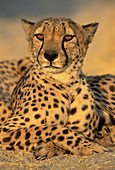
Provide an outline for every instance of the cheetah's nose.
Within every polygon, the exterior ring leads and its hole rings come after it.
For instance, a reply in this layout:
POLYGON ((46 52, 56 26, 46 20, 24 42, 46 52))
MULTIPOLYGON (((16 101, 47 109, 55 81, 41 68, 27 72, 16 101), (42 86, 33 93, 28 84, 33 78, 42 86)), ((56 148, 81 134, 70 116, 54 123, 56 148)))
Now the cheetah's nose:
POLYGON ((50 63, 55 60, 58 56, 58 53, 54 50, 46 50, 44 54, 44 56, 50 63))

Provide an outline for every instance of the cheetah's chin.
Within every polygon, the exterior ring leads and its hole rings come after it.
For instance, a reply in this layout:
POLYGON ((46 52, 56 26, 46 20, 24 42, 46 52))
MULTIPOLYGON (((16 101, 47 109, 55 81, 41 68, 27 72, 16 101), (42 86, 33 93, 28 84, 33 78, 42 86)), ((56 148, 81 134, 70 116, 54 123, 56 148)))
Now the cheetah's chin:
POLYGON ((53 65, 43 67, 43 69, 44 71, 49 73, 56 74, 60 73, 66 70, 71 64, 71 62, 65 65, 65 66, 61 68, 62 67, 51 66, 53 65))

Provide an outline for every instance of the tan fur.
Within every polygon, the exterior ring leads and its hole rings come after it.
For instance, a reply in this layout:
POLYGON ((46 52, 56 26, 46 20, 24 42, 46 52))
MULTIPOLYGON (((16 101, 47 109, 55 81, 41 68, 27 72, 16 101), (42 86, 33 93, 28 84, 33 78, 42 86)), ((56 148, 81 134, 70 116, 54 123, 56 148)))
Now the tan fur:
MULTIPOLYGON (((7 96, 8 89, 3 91, 1 96, 2 100, 0 109, 3 114, 4 110, 3 105, 10 106, 10 110, 6 109, 7 113, 5 119, 1 121, 0 147, 7 150, 22 151, 27 151, 34 152, 35 157, 41 160, 61 154, 69 153, 79 155, 88 155, 97 152, 103 152, 109 150, 103 146, 115 145, 115 141, 114 119, 98 107, 96 101, 106 105, 110 110, 110 108, 114 111, 114 99, 115 91, 114 89, 115 77, 110 75, 93 77, 85 77, 82 72, 83 61, 87 51, 88 46, 91 42, 96 31, 98 23, 93 23, 85 26, 81 26, 69 19, 65 18, 47 18, 35 24, 26 20, 22 20, 23 26, 27 40, 29 44, 30 59, 24 59, 17 62, 13 60, 15 71, 15 76, 12 77, 12 81, 13 87, 7 96), (12 97, 11 95, 12 89, 13 90, 12 97), (5 105, 5 100, 7 101, 5 105)), ((4 65, 4 72, 3 79, 5 79, 4 75, 7 76, 7 71, 4 65)), ((13 71, 9 64, 10 75, 13 75, 13 71)), ((0 86, 4 88, 4 81, 0 86)))

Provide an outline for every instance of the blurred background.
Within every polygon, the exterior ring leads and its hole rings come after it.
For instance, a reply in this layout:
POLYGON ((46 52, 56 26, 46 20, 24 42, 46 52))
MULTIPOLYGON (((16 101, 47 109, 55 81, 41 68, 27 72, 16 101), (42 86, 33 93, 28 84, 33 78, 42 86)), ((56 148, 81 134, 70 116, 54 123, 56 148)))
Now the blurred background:
POLYGON ((103 74, 110 73, 115 75, 115 0, 58 0, 0 0, 0 60, 13 59, 17 59, 22 58, 28 55, 27 44, 21 24, 20 19, 25 18, 31 21, 38 21, 43 18, 52 16, 63 17, 67 17, 72 19, 78 23, 78 24, 83 25, 88 24, 92 22, 99 22, 99 27, 93 41, 88 50, 85 60, 83 70, 86 75, 90 75, 103 74))

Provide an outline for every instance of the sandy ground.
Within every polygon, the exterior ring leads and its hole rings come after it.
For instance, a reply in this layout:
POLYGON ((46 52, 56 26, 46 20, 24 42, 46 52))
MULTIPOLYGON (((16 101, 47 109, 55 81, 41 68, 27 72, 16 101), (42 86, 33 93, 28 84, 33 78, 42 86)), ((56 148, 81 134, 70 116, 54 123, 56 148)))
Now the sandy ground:
MULTIPOLYGON (((100 1, 98 0, 91 3, 85 3, 85 5, 78 7, 76 6, 77 12, 75 9, 69 14, 64 16, 71 18, 81 25, 86 24, 93 22, 100 22, 99 27, 94 39, 89 49, 85 60, 83 69, 85 74, 89 75, 104 74, 108 73, 115 74, 115 1, 109 0, 110 1, 104 0, 100 1)), ((38 161, 34 159, 32 155, 28 153, 24 154, 24 155, 20 153, 16 154, 10 152, 0 150, 0 169, 20 169, 18 170, 27 169, 41 169, 39 170, 46 169, 75 169, 92 169, 90 170, 98 169, 111 170, 115 169, 115 151, 111 153, 98 154, 91 156, 85 156, 81 157, 68 155, 55 157, 51 159, 42 161, 38 161)), ((27 45, 24 35, 20 20, 18 18, 22 17, 21 13, 18 17, 10 18, 5 18, 0 16, 0 60, 13 59, 18 59, 23 57, 28 56, 27 45)), ((30 20, 36 21, 43 17, 32 16, 30 20)), ((33 9, 32 13, 37 9, 33 9)), ((30 19, 28 16, 26 18, 30 19)), ((112 150, 115 150, 113 147, 112 150)))
POLYGON ((9 152, 0 150, 0 169, 9 170, 13 169, 24 170, 38 170, 36 169, 43 170, 58 170, 56 169, 64 170, 62 169, 71 170, 110 170, 114 170, 115 168, 115 149, 114 147, 114 152, 111 153, 97 154, 89 156, 84 156, 68 155, 53 157, 53 158, 41 161, 37 161, 30 153, 24 153, 26 154, 19 153, 13 154, 15 153, 10 152, 10 155, 9 152))

